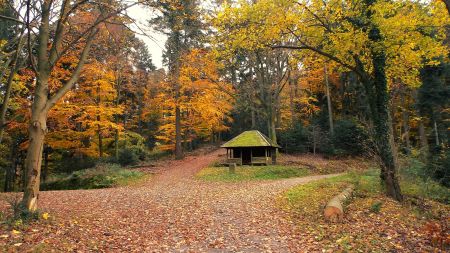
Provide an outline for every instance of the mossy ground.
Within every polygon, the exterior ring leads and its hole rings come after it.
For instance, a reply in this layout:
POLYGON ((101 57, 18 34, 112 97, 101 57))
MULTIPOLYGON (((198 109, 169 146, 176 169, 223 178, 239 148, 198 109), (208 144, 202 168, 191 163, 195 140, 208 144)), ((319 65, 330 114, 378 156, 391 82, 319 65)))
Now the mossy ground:
POLYGON ((309 170, 301 167, 295 166, 291 166, 272 165, 268 166, 238 166, 234 173, 230 172, 228 167, 209 167, 202 170, 196 174, 196 177, 202 180, 209 181, 227 181, 231 182, 236 181, 263 180, 268 180, 306 176, 310 174, 309 170))

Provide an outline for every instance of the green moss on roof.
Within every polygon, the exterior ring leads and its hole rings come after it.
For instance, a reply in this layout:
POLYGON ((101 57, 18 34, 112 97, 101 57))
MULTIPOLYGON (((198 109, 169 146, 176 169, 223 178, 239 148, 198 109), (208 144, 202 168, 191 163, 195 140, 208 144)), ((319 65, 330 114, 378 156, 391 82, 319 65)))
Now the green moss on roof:
POLYGON ((225 148, 240 147, 280 147, 279 145, 275 143, 270 139, 266 136, 260 132, 256 130, 251 130, 253 131, 246 131, 235 137, 226 143, 221 146, 221 147, 225 148))

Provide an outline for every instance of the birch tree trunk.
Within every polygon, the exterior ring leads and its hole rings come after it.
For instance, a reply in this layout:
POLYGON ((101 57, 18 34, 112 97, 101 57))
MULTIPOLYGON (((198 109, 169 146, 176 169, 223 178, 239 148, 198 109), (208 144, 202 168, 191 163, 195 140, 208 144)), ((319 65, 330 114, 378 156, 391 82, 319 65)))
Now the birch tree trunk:
POLYGON ((438 146, 440 145, 439 134, 438 128, 436 120, 433 120, 433 128, 435 135, 435 145, 438 146))
POLYGON ((325 63, 324 67, 324 71, 326 90, 327 102, 329 118, 329 126, 331 135, 334 135, 334 128, 333 121, 332 108, 330 91, 328 77, 327 65, 325 63))

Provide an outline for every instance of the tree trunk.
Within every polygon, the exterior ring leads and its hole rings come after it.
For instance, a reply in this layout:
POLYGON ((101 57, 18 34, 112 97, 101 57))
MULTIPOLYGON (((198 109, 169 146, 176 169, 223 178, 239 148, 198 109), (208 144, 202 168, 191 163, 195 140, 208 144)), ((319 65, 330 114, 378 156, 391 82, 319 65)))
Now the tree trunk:
POLYGON ((272 103, 269 106, 267 118, 267 124, 269 137, 272 141, 276 143, 277 142, 276 129, 276 118, 274 105, 272 103))
POLYGON ((295 93, 294 95, 295 89, 295 83, 291 78, 289 81, 289 89, 290 87, 289 94, 290 109, 291 117, 291 122, 292 128, 295 124, 295 106, 294 101, 295 93))
MULTIPOLYGON (((117 70, 116 79, 116 85, 117 95, 115 103, 115 106, 118 107, 120 103, 121 87, 121 75, 119 71, 120 70, 117 70)), ((119 130, 117 129, 115 130, 114 143, 114 150, 115 160, 118 161, 119 155, 119 130)), ((115 123, 117 127, 119 124, 119 115, 115 114, 117 115, 114 115, 115 119, 115 123)))
POLYGON ((48 75, 41 74, 36 86, 35 96, 32 107, 32 112, 30 124, 28 131, 29 135, 29 143, 25 163, 25 169, 26 177, 24 194, 22 203, 25 208, 30 211, 36 211, 37 207, 37 202, 39 190, 42 158, 44 139, 47 132, 47 125, 46 127, 47 115, 46 107, 48 88, 48 75))
POLYGON ((422 118, 421 118, 419 122, 419 134, 420 146, 422 150, 427 151, 428 149, 428 141, 426 135, 424 122, 422 118))
POLYGON ((48 174, 48 167, 49 151, 49 147, 46 145, 44 145, 44 164, 42 172, 42 182, 44 182, 45 184, 48 174))
POLYGON ((253 105, 251 108, 251 129, 256 129, 256 115, 255 110, 253 105))
POLYGON ((11 165, 6 168, 5 182, 4 187, 4 191, 7 192, 13 191, 14 187, 15 175, 17 164, 17 160, 18 144, 14 141, 11 148, 11 165))
POLYGON ((139 77, 140 83, 140 90, 138 94, 138 133, 142 135, 143 131, 143 120, 142 118, 143 114, 144 102, 145 84, 146 84, 145 82, 147 79, 145 74, 143 81, 140 73, 139 77))
POLYGON ((118 161, 119 155, 119 130, 117 129, 115 130, 114 143, 114 153, 116 161, 118 161))
MULTIPOLYGON (((103 157, 103 145, 102 130, 100 124, 98 124, 97 127, 98 141, 99 157, 103 157)), ((97 85, 97 97, 96 101, 98 110, 100 111, 101 98, 100 93, 101 90, 100 85, 97 85)), ((97 121, 100 122, 101 118, 100 112, 98 112, 97 117, 97 121)))
MULTIPOLYGON (((402 122, 404 134, 403 133, 403 138, 405 142, 407 155, 408 154, 409 154, 411 150, 410 136, 409 131, 409 115, 406 109, 406 108, 403 108, 402 111, 402 122)), ((403 94, 402 97, 402 102, 403 106, 406 107, 405 94, 403 94)))
POLYGON ((333 135, 334 135, 333 117, 332 112, 332 108, 330 91, 328 78, 327 67, 325 63, 324 68, 325 81, 326 87, 327 105, 328 106, 329 122, 330 134, 333 135))
POLYGON ((181 114, 179 106, 178 107, 178 103, 175 108, 175 135, 176 133, 175 140, 175 153, 176 159, 181 159, 183 156, 182 145, 181 126, 181 114))
POLYGON ((313 125, 312 128, 313 148, 313 154, 315 155, 316 153, 317 139, 316 126, 313 125))
POLYGON ((369 33, 369 39, 374 43, 371 47, 372 60, 374 69, 373 77, 373 82, 375 94, 375 100, 374 107, 376 113, 373 117, 375 132, 375 139, 379 156, 381 160, 381 177, 386 189, 387 195, 399 201, 403 200, 397 176, 397 166, 395 162, 394 151, 392 148, 390 141, 391 136, 389 123, 391 123, 388 108, 388 99, 387 82, 385 70, 386 64, 386 58, 383 40, 379 28, 373 23, 369 33))
MULTIPOLYGON (((99 153, 99 157, 103 157, 103 140, 102 136, 101 129, 100 125, 98 125, 98 130, 97 128, 98 134, 98 145, 99 153)), ((98 116, 98 120, 100 120, 100 116, 98 116)))
POLYGON ((433 127, 435 135, 435 142, 436 146, 439 146, 440 144, 439 135, 438 128, 436 120, 433 120, 433 127))
MULTIPOLYGON (((57 23, 56 31, 51 38, 54 40, 50 50, 47 49, 50 42, 50 19, 53 1, 42 1, 39 13, 41 17, 39 24, 37 49, 36 65, 31 61, 36 74, 36 83, 31 111, 31 115, 28 132, 29 132, 29 141, 24 169, 27 176, 25 182, 24 193, 22 201, 22 206, 33 213, 37 208, 37 202, 39 191, 40 177, 44 139, 47 132, 47 123, 48 112, 77 82, 83 66, 88 56, 94 38, 99 29, 93 29, 86 37, 86 43, 79 57, 77 65, 72 73, 72 76, 51 97, 48 87, 48 82, 52 69, 60 57, 60 53, 64 51, 62 48, 62 43, 65 32, 65 24, 64 20, 70 8, 68 1, 64 1, 61 5, 61 14, 57 23)), ((29 54, 31 59, 35 59, 33 55, 29 54)), ((94 24, 93 28, 99 24, 94 24)), ((29 11, 27 14, 29 18, 29 11)))

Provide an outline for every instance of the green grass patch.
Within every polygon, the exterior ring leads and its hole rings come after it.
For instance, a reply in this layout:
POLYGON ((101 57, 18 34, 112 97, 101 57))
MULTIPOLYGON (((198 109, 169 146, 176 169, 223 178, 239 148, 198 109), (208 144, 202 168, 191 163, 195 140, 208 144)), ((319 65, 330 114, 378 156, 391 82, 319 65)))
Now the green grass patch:
POLYGON ((403 194, 414 197, 419 198, 424 198, 433 200, 447 204, 450 204, 450 189, 435 181, 430 177, 430 172, 426 170, 426 165, 416 159, 407 159, 406 162, 407 163, 401 171, 400 184, 403 194))
POLYGON ((363 172, 352 172, 335 177, 316 181, 294 187, 284 193, 279 199, 280 206, 290 214, 290 218, 301 228, 299 237, 312 237, 322 249, 335 252, 359 251, 363 252, 367 251, 384 252, 392 248, 393 243, 400 245, 405 249, 409 247, 414 249, 421 240, 426 242, 430 236, 422 233, 422 228, 430 219, 439 221, 440 217, 448 217, 449 206, 441 203, 449 203, 449 189, 442 186, 437 183, 411 173, 411 168, 405 166, 399 175, 401 188, 406 202, 400 203, 386 196, 380 181, 379 170, 373 169, 363 172), (346 218, 337 224, 326 222, 323 216, 323 209, 329 200, 346 188, 350 184, 355 185, 354 198, 345 205, 346 218), (399 235, 407 231, 413 231, 420 236, 420 241, 411 236, 405 239, 401 236, 389 238, 385 237, 386 229, 393 231, 399 235))
POLYGON ((365 175, 364 178, 355 173, 349 173, 347 174, 321 180, 315 181, 292 188, 285 193, 284 198, 285 201, 284 206, 292 212, 296 216, 308 217, 308 219, 313 220, 321 219, 321 212, 329 199, 344 189, 350 184, 353 184, 357 186, 358 190, 365 189, 372 191, 376 188, 373 181, 369 175, 365 175))
POLYGON ((68 175, 54 175, 45 183, 41 184, 41 190, 63 190, 86 189, 92 189, 105 188, 128 185, 138 183, 148 176, 148 175, 142 172, 123 168, 116 164, 99 164, 93 168, 76 171, 68 175))
MULTIPOLYGON (((299 215, 308 216, 314 219, 320 218, 321 213, 328 200, 351 184, 356 185, 355 193, 357 197, 367 198, 375 198, 383 193, 383 188, 380 181, 379 170, 372 169, 362 173, 351 172, 344 175, 312 182, 307 184, 297 186, 287 191, 284 196, 286 201, 285 206, 299 215)), ((447 188, 431 180, 425 180, 419 177, 415 177, 410 175, 403 174, 400 178, 400 184, 403 194, 408 198, 428 199, 448 204, 450 200, 450 190, 447 188)))
POLYGON ((197 173, 196 177, 203 180, 208 181, 224 181, 229 182, 238 181, 261 180, 269 180, 287 178, 297 177, 301 177, 309 175, 308 169, 292 166, 269 165, 271 166, 240 166, 236 168, 235 173, 231 173, 227 167, 212 167, 206 168, 197 173))

